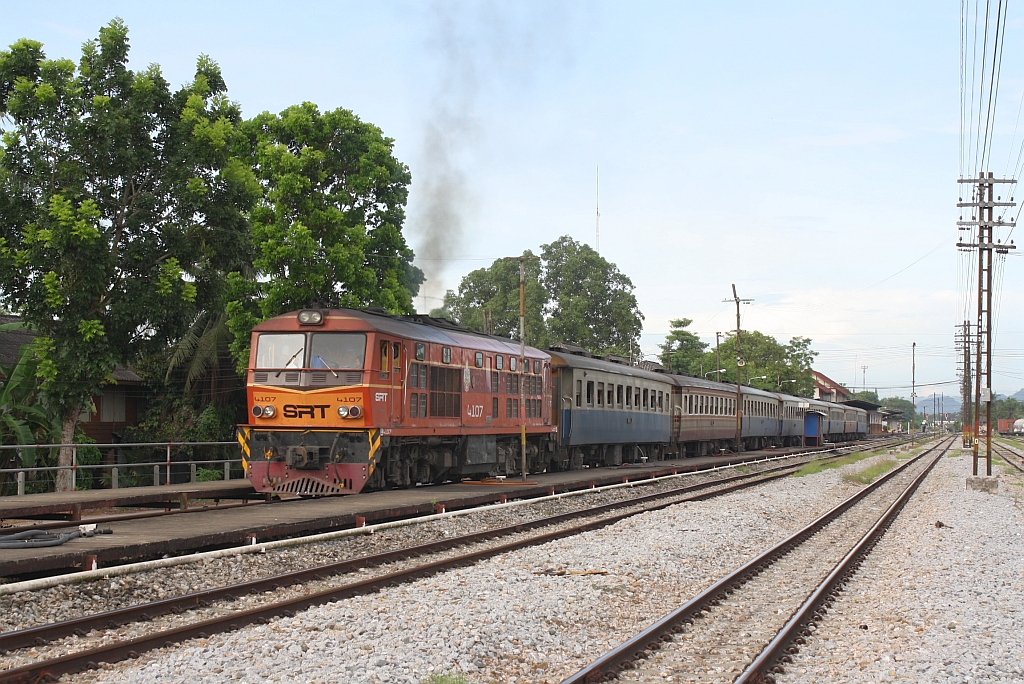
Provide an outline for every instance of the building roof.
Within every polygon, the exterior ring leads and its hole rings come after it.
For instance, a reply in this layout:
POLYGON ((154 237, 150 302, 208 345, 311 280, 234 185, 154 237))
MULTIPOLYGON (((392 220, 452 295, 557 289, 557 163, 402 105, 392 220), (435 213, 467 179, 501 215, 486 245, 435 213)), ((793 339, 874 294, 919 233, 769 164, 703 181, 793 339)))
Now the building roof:
MULTIPOLYGON (((25 327, 21 327, 13 330, 0 330, 0 365, 8 367, 16 364, 20 358, 24 347, 32 343, 36 336, 35 332, 25 327)), ((118 364, 112 374, 117 383, 142 383, 143 379, 129 368, 118 364)), ((13 315, 0 315, 0 325, 7 325, 21 323, 21 317, 13 315)))
POLYGON ((812 370, 812 374, 815 384, 819 391, 830 392, 835 392, 838 399, 852 399, 853 393, 841 384, 833 380, 819 371, 812 370))
POLYGON ((882 405, 863 400, 855 399, 841 402, 846 405, 863 409, 867 411, 877 411, 882 405))

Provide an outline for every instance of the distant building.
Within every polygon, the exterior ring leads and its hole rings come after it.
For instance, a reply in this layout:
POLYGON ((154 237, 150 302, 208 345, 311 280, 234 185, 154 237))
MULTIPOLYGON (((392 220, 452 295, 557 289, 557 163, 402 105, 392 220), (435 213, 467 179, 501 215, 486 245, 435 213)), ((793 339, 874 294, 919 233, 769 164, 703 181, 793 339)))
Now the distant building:
MULTIPOLYGON (((135 372, 128 368, 117 366, 112 374, 117 384, 104 386, 92 399, 95 412, 84 410, 81 415, 80 426, 84 434, 101 444, 118 442, 121 430, 135 424, 142 418, 144 407, 144 382, 135 372)), ((9 331, 0 331, 0 365, 9 368, 18 362, 24 346, 33 343, 35 333, 24 328, 9 331)), ((0 324, 18 323, 20 316, 0 315, 0 324)), ((0 378, 4 372, 0 370, 0 378)))
POLYGON ((853 393, 841 385, 822 373, 812 370, 814 382, 814 398, 820 400, 834 402, 845 402, 853 399, 853 393))

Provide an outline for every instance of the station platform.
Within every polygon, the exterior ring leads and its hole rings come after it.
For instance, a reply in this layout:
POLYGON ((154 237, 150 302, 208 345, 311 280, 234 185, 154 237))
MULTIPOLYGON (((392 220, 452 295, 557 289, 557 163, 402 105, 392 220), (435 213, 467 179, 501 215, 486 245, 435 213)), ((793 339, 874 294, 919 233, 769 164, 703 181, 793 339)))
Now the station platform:
POLYGON ((122 507, 142 508, 171 506, 187 509, 191 501, 233 499, 246 500, 254 498, 263 498, 263 494, 257 494, 247 479, 234 480, 111 489, 84 490, 69 492, 56 492, 0 497, 0 522, 9 520, 56 519, 81 521, 84 511, 122 507))
MULTIPOLYGON (((799 453, 801 449, 781 449, 767 452, 748 452, 740 455, 707 457, 532 475, 527 483, 512 477, 498 483, 463 482, 343 496, 278 501, 265 505, 202 509, 186 516, 188 523, 183 524, 181 514, 104 523, 114 533, 72 540, 60 546, 35 549, 0 550, 0 577, 8 581, 80 570, 95 559, 98 568, 249 543, 252 534, 259 542, 355 527, 357 516, 371 524, 432 513, 440 506, 451 511, 517 498, 522 499, 685 472, 799 453)), ((125 506, 128 498, 150 505, 185 500, 264 496, 253 491, 246 479, 231 482, 207 483, 59 494, 44 494, 0 498, 0 517, 12 518, 30 512, 57 510, 61 506, 80 511, 86 507, 125 506)))

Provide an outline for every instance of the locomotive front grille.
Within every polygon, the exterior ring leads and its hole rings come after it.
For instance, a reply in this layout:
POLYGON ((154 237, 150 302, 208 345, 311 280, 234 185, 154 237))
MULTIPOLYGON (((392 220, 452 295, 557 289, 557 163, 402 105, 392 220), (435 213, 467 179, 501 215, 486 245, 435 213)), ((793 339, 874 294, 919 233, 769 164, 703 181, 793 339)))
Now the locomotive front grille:
POLYGON ((272 491, 276 493, 287 493, 299 495, 328 495, 345 493, 346 487, 346 483, 350 489, 352 484, 346 480, 337 485, 330 484, 314 478, 302 477, 279 483, 273 486, 272 491))

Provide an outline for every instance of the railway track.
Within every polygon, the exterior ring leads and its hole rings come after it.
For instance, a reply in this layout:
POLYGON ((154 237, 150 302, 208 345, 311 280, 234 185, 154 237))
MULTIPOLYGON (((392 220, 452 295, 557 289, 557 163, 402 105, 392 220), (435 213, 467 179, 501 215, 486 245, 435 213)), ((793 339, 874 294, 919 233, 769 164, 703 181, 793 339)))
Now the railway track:
POLYGON ((997 454, 1009 465, 1021 473, 1024 473, 1024 456, 1013 447, 999 444, 993 442, 993 446, 997 454))
POLYGON ((834 596, 842 587, 938 460, 950 447, 954 439, 947 439, 891 471, 805 527, 712 584, 696 596, 637 635, 609 651, 564 680, 562 684, 596 683, 614 679, 625 682, 662 681, 670 674, 683 674, 702 682, 738 682, 756 684, 771 682, 782 672, 831 605, 834 596))
POLYGON ((56 643, 53 651, 65 653, 0 672, 0 682, 26 682, 71 673, 132 657, 154 648, 262 622, 281 615, 289 615, 312 606, 366 593, 499 554, 596 529, 636 515, 688 501, 699 501, 786 477, 812 459, 807 459, 751 474, 743 474, 512 525, 285 574, 217 588, 0 635, 0 652, 7 652, 11 662, 27 659, 18 649, 37 648, 68 638, 68 643, 56 643), (337 576, 372 568, 386 570, 353 582, 338 583, 337 576), (251 596, 269 591, 279 592, 289 586, 293 595, 283 601, 251 596), (122 637, 91 634, 95 630, 119 629, 122 637), (178 614, 188 611, 194 617, 190 620, 178 614), (527 533, 543 528, 550 528, 538 534, 527 533), (423 558, 424 562, 409 562, 413 558, 423 558), (125 632, 140 632, 125 638, 125 632), (474 547, 458 553, 460 547, 474 547))

